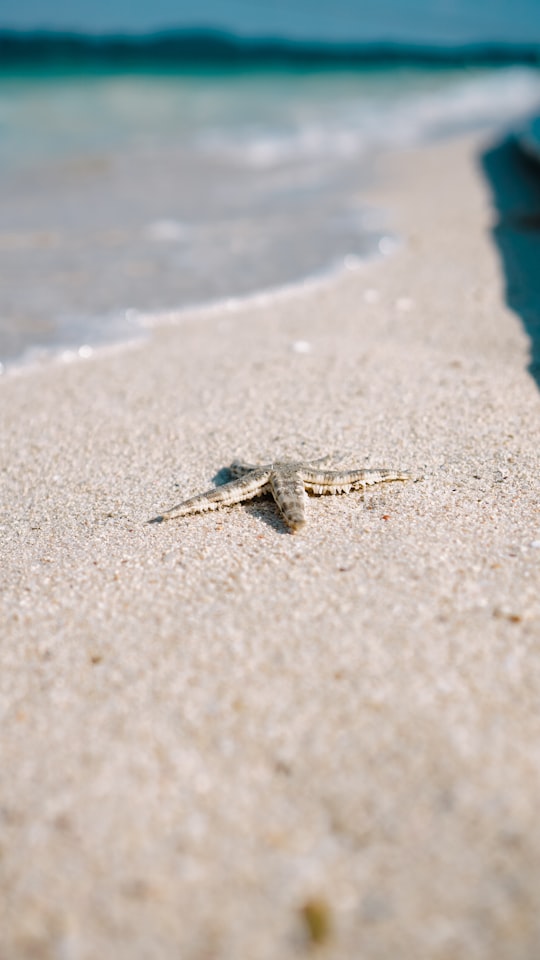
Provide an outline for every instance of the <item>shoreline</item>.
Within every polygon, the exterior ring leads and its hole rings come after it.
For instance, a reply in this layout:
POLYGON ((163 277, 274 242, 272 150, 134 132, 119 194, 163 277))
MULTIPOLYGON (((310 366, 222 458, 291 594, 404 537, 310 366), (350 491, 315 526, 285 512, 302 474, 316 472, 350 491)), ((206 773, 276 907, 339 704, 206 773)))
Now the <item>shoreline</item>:
POLYGON ((365 199, 395 214, 393 226, 406 239, 399 250, 304 296, 260 305, 253 324, 246 309, 186 317, 181 326, 157 326, 143 349, 96 356, 88 362, 3 379, 2 550, 0 680, 3 833, 0 881, 5 957, 125 958, 290 960, 310 954, 314 912, 325 916, 323 952, 335 960, 392 956, 413 960, 533 956, 540 940, 535 892, 540 881, 540 843, 537 839, 540 670, 540 547, 538 388, 527 371, 530 344, 519 319, 505 304, 505 278, 493 237, 496 215, 480 162, 490 144, 474 135, 385 158, 378 186, 365 199), (411 469, 423 482, 382 485, 365 494, 309 498, 307 526, 297 536, 287 533, 270 499, 153 526, 145 522, 175 502, 207 489, 233 459, 311 458, 341 451, 360 466, 411 469))
POLYGON ((400 247, 401 239, 389 231, 382 235, 379 243, 386 243, 386 250, 363 255, 348 254, 321 270, 293 281, 243 294, 233 294, 212 300, 191 303, 178 308, 147 310, 132 308, 112 311, 116 315, 129 314, 128 322, 135 321, 139 325, 140 335, 108 342, 90 342, 91 338, 74 347, 63 346, 51 347, 29 346, 21 356, 0 364, 0 385, 8 378, 32 373, 50 366, 83 362, 114 352, 139 348, 143 349, 147 339, 148 332, 163 326, 178 326, 197 317, 224 316, 232 313, 256 310, 307 296, 339 284, 341 277, 350 272, 361 271, 365 265, 379 259, 385 259, 400 247))
POLYGON ((68 351, 137 335, 129 316, 181 306, 190 307, 275 288, 330 270, 342 257, 376 253, 387 232, 386 220, 367 202, 379 168, 390 164, 384 153, 422 147, 443 135, 507 124, 515 126, 539 103, 538 73, 516 67, 479 74, 462 72, 443 80, 435 73, 406 75, 399 84, 400 97, 392 96, 393 82, 385 74, 339 75, 295 85, 284 75, 278 86, 230 81, 224 85, 215 78, 171 82, 154 77, 69 84, 48 91, 38 81, 8 85, 2 95, 10 103, 2 161, 6 180, 0 195, 5 224, 0 235, 6 274, 0 360, 7 368, 36 344, 68 351), (215 117, 196 107, 215 102, 215 117), (55 106, 48 126, 47 103, 55 106))

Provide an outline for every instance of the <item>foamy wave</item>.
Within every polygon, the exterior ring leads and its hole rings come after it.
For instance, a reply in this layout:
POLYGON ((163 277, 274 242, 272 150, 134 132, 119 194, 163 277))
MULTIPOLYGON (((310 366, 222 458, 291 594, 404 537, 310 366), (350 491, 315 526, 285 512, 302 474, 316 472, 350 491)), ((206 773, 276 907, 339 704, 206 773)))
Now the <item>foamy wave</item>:
POLYGON ((360 92, 353 102, 350 95, 346 104, 337 104, 333 115, 329 114, 316 122, 300 116, 286 128, 277 129, 238 125, 234 130, 216 129, 206 132, 199 140, 199 147, 203 152, 224 157, 237 163, 258 169, 293 163, 324 159, 346 160, 358 156, 373 147, 412 145, 435 138, 476 128, 499 127, 520 122, 540 106, 540 79, 537 71, 520 66, 487 73, 483 72, 464 80, 432 74, 429 86, 421 76, 412 85, 409 77, 402 92, 393 87, 386 91, 378 89, 360 92))

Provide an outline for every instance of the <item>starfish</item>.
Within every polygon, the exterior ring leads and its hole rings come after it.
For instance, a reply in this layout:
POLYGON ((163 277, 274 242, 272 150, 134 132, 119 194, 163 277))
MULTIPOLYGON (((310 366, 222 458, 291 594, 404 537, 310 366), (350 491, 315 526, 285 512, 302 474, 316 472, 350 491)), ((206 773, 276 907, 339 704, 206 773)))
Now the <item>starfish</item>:
POLYGON ((380 482, 412 479, 411 474, 387 469, 352 469, 344 471, 329 471, 322 468, 332 459, 327 457, 318 460, 306 461, 287 461, 256 465, 236 461, 228 468, 234 479, 223 485, 187 499, 149 522, 160 522, 239 503, 270 492, 274 498, 286 524, 293 533, 305 525, 306 491, 316 495, 348 493, 380 482))

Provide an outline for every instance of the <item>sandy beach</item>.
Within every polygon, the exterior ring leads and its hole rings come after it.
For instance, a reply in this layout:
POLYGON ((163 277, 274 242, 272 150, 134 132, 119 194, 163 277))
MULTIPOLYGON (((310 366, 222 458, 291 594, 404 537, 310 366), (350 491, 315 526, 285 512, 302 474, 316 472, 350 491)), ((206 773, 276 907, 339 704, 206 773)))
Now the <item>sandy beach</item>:
POLYGON ((404 238, 399 251, 300 293, 184 315, 153 330, 147 342, 71 364, 54 363, 0 381, 2 419, 1 508, 0 960, 287 960, 313 955, 340 960, 532 960, 540 953, 540 833, 540 627, 539 390, 528 368, 531 346, 520 318, 507 304, 505 269, 492 230, 498 215, 480 160, 489 143, 474 135, 386 159, 369 199, 404 238), (151 526, 147 520, 184 498, 208 489, 232 460, 306 459, 327 454, 361 466, 409 469, 420 481, 379 485, 364 494, 310 498, 308 524, 297 536, 287 532, 271 499, 151 526))

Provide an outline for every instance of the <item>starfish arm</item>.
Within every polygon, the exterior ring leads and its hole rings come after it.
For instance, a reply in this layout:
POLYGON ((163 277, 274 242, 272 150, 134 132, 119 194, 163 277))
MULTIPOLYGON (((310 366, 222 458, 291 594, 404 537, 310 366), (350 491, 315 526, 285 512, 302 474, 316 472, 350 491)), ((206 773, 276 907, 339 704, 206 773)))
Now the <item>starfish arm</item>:
POLYGON ((306 498, 303 479, 298 469, 285 469, 272 471, 270 478, 270 487, 272 494, 287 525, 293 532, 301 528, 306 523, 305 510, 306 498))
POLYGON ((347 493, 354 490, 382 482, 411 479, 411 475, 407 472, 384 469, 366 469, 347 471, 318 471, 307 467, 302 469, 301 473, 306 489, 317 495, 347 493))
POLYGON ((269 489, 269 483, 270 471, 260 469, 204 493, 190 498, 178 504, 159 516, 156 520, 166 520, 178 518, 192 514, 216 509, 222 506, 232 505, 261 495, 269 489))

